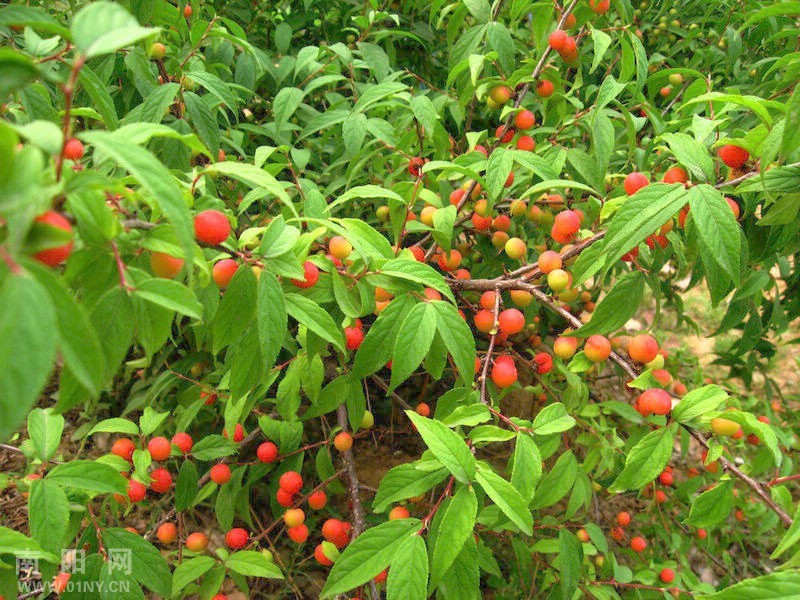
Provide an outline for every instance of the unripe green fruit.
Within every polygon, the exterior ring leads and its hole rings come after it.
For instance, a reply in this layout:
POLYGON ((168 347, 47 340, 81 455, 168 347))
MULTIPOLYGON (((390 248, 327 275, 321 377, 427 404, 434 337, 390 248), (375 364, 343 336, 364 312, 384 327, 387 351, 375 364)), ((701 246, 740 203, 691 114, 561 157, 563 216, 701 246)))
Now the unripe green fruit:
POLYGON ((505 242, 505 251, 508 257, 512 259, 517 260, 524 257, 527 249, 525 243, 522 239, 514 237, 505 242))
POLYGON ((664 358, 660 353, 651 361, 645 365, 649 369, 662 369, 665 363, 664 358))
POLYGON ((668 79, 670 84, 675 87, 680 86, 683 82, 683 77, 681 74, 677 73, 673 73, 669 75, 668 79))
POLYGON ((547 274, 547 279, 548 285, 554 293, 558 293, 566 290, 569 285, 570 281, 568 273, 562 269, 556 269, 547 274))
POLYGON ((164 44, 159 42, 154 42, 151 46, 148 54, 150 59, 157 61, 162 60, 165 56, 166 52, 166 48, 164 44))
POLYGON ((374 416, 371 412, 367 410, 364 414, 360 423, 360 428, 364 429, 368 429, 374 426, 374 416))
POLYGON ((384 205, 376 209, 376 214, 379 220, 385 222, 389 220, 390 214, 390 210, 388 206, 384 205))
POLYGON ((189 91, 194 91, 196 88, 196 84, 193 80, 186 76, 182 76, 180 82, 180 84, 183 89, 189 91))

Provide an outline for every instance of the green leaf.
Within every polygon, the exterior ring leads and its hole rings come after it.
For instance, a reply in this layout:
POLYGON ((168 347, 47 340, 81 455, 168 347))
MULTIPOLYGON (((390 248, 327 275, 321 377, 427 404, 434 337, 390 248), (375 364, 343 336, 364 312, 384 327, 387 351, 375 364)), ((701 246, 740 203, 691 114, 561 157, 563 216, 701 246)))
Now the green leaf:
POLYGON ((58 331, 58 348, 71 372, 80 383, 94 395, 98 394, 104 379, 105 367, 105 359, 97 332, 91 323, 88 314, 83 305, 77 302, 60 279, 56 278, 50 270, 38 265, 32 265, 31 269, 37 279, 47 290, 55 308, 56 323, 58 331))
POLYGON ((740 600, 744 598, 751 600, 780 600, 791 598, 800 597, 800 573, 796 570, 787 570, 772 573, 767 575, 742 581, 718 592, 708 595, 699 596, 699 600, 740 600))
POLYGON ((43 549, 54 554, 60 554, 63 544, 70 518, 69 502, 63 489, 56 483, 46 479, 32 481, 30 494, 28 512, 31 536, 41 544, 43 549))
POLYGON ((344 353, 345 350, 343 332, 335 323, 328 312, 311 299, 296 293, 289 293, 284 296, 287 314, 322 338, 331 343, 344 353))
POLYGON ((343 235, 347 240, 351 242, 355 250, 365 259, 372 258, 393 258, 395 254, 393 249, 387 238, 382 235, 362 220, 348 218, 346 219, 336 219, 332 220, 343 228, 343 235))
POLYGON ((620 277, 611 289, 596 306, 591 320, 570 334, 577 337, 586 337, 596 334, 607 334, 615 331, 624 325, 636 312, 643 296, 645 280, 643 274, 638 271, 631 271, 620 277))
POLYGON ((786 105, 787 111, 782 139, 781 150, 784 155, 788 156, 800 147, 800 136, 796 135, 800 127, 800 89, 796 85, 794 90, 786 105))
POLYGON ((691 391, 681 398, 671 412, 672 419, 680 423, 687 423, 710 412, 717 410, 728 398, 727 392, 719 386, 713 385, 707 385, 691 391))
POLYGON ((492 202, 497 201, 500 197, 505 186, 506 181, 512 169, 515 155, 504 148, 497 148, 490 154, 487 164, 485 177, 488 196, 492 202))
POLYGON ((79 74, 79 81, 81 86, 90 96, 98 112, 102 117, 107 129, 112 130, 118 129, 119 121, 114 102, 105 84, 92 69, 84 65, 79 74))
POLYGON ((498 475, 494 471, 490 466, 483 463, 477 463, 476 481, 491 499, 505 515, 511 521, 523 532, 528 535, 532 535, 533 518, 526 502, 514 486, 498 475))
POLYGON ((21 533, 2 526, 0 526, 0 554, 23 554, 27 557, 38 557, 50 563, 59 564, 61 560, 60 556, 43 550, 37 542, 21 533))
POLYGON ((767 101, 759 97, 750 95, 742 95, 731 93, 710 92, 693 98, 684 102, 681 106, 681 111, 685 109, 699 103, 707 104, 711 102, 729 103, 747 108, 757 115, 767 127, 772 127, 772 118, 767 107, 765 105, 767 101))
POLYGON ((603 81, 599 88, 595 104, 596 110, 598 111, 606 106, 620 94, 627 86, 627 84, 617 82, 613 76, 614 75, 609 75, 603 79, 603 81))
POLYGON ((220 143, 220 130, 217 122, 216 117, 207 104, 201 97, 194 93, 189 91, 184 91, 182 97, 186 106, 186 115, 196 131, 199 138, 208 148, 211 154, 212 160, 218 158, 220 143))
POLYGON ((228 438, 220 435, 207 435, 198 441, 192 448, 192 454, 197 460, 206 461, 214 460, 232 455, 236 452, 237 448, 236 444, 228 438))
POLYGON ((565 528, 559 529, 559 546, 558 559, 561 593, 562 600, 570 600, 575 593, 580 579, 583 556, 582 544, 574 534, 565 528))
POLYGON ((368 330, 364 340, 356 353, 351 374, 357 378, 362 378, 380 369, 390 360, 393 347, 402 322, 415 303, 409 295, 404 295, 391 300, 368 330))
POLYGON ((434 228, 432 233, 435 241, 445 252, 451 252, 453 232, 457 214, 456 207, 451 205, 443 208, 437 209, 433 215, 433 220, 434 228))
POLYGON ((452 301, 455 301, 452 292, 441 274, 429 265, 413 260, 402 258, 398 258, 386 262, 380 270, 381 275, 396 278, 421 284, 427 287, 433 288, 452 301))
POLYGON ((636 192, 633 196, 626 199, 612 220, 602 243, 602 251, 605 255, 605 268, 612 266, 626 253, 636 246, 674 216, 687 201, 687 191, 681 184, 652 183, 636 192))
POLYGON ((74 460, 68 463, 59 464, 46 475, 46 479, 59 485, 78 489, 86 492, 103 493, 116 493, 124 495, 127 489, 127 482, 117 470, 108 465, 87 460, 74 460))
POLYGON ((353 109, 356 111, 364 111, 367 107, 388 97, 396 95, 407 90, 409 86, 395 81, 385 81, 371 87, 359 97, 353 109))
POLYGON ((758 437, 771 452, 775 466, 778 467, 782 464, 783 459, 783 455, 779 448, 777 436, 770 426, 758 420, 756 416, 751 413, 735 410, 729 410, 719 415, 740 424, 743 428, 745 433, 753 433, 758 437))
POLYGON ((192 291, 187 287, 175 281, 161 278, 153 278, 142 281, 136 288, 134 294, 137 296, 164 308, 195 319, 202 319, 203 306, 197 299, 192 291))
POLYGON ((493 21, 487 24, 487 39, 492 49, 497 52, 500 65, 507 75, 515 70, 516 63, 515 55, 516 51, 514 41, 511 33, 505 25, 498 21, 493 21))
POLYGON ((575 419, 568 414, 565 406, 560 402, 555 402, 544 407, 537 415, 532 426, 533 432, 537 435, 548 435, 569 430, 575 425, 575 419))
POLYGON ((245 576, 275 579, 283 579, 283 575, 277 565, 272 561, 267 559, 261 552, 249 551, 240 551, 230 555, 225 562, 225 566, 235 572, 245 576))
POLYGON ((387 600, 425 600, 428 595, 426 591, 428 576, 428 554, 424 538, 420 535, 413 535, 406 538, 398 548, 391 562, 387 582, 387 600))
POLYGON ((206 167, 204 173, 218 173, 238 180, 254 189, 261 189, 278 198, 292 213, 297 218, 297 211, 284 188, 278 180, 268 172, 250 164, 230 161, 215 162, 206 167))
POLYGON ((175 500, 175 510, 180 511, 185 510, 193 505, 193 501, 197 494, 197 487, 199 479, 197 469, 194 462, 188 460, 184 460, 181 465, 176 483, 175 500))
POLYGON ((131 550, 131 574, 139 583, 158 595, 165 597, 170 597, 172 588, 172 575, 165 559, 159 550, 141 536, 120 528, 108 528, 103 530, 103 540, 106 548, 125 549, 131 550))
POLYGON ((327 212, 331 213, 335 207, 355 199, 366 199, 379 198, 389 200, 394 200, 405 205, 404 199, 400 195, 393 191, 376 185, 369 184, 369 185, 356 186, 348 190, 327 206, 327 212))
POLYGON ((161 28, 151 28, 141 27, 135 18, 121 6, 115 3, 103 1, 98 1, 85 6, 75 14, 71 27, 72 40, 79 52, 88 58, 92 58, 111 53, 128 46, 157 33, 161 28))
POLYGON ((458 406, 450 413, 441 419, 442 423, 451 428, 462 426, 467 426, 472 427, 490 420, 491 414, 486 405, 479 403, 474 404, 458 406))
MULTIPOLYGON (((133 143, 125 136, 117 135, 121 130, 115 132, 93 131, 81 133, 78 137, 99 150, 133 175, 149 193, 149 197, 161 210, 174 226, 186 258, 194 255, 194 237, 193 222, 180 189, 166 166, 148 151, 133 143)), ((98 2, 88 6, 86 10, 98 4, 98 2)))
POLYGON ((37 408, 29 413, 27 421, 28 431, 36 455, 41 461, 46 462, 54 455, 59 446, 64 427, 64 417, 52 411, 52 409, 46 409, 37 408))
POLYGON ((519 492, 528 505, 533 499, 536 487, 542 475, 542 458, 539 449, 531 435, 521 431, 517 436, 513 458, 513 465, 511 477, 511 483, 519 492))
POLYGON ((628 454, 625 466, 610 488, 609 492, 620 492, 633 489, 639 489, 651 482, 661 473, 667 464, 672 453, 673 435, 669 427, 662 427, 648 434, 633 447, 628 454))
POLYGON ((216 564, 213 558, 206 556, 199 556, 194 558, 186 559, 176 567, 173 575, 172 588, 172 595, 176 595, 192 582, 198 579, 210 570, 216 564))
POLYGON ((215 353, 240 339, 255 317, 257 305, 257 279, 250 268, 239 268, 235 273, 217 309, 212 326, 215 353))
POLYGON ((438 421, 423 417, 413 411, 406 410, 405 413, 416 427, 426 445, 443 466, 461 483, 467 483, 475 479, 475 460, 464 440, 456 433, 438 421))
POLYGON ((431 471, 425 471, 418 469, 416 463, 407 463, 396 466, 386 473, 381 481, 377 492, 373 500, 373 510, 377 513, 385 512, 391 504, 423 494, 444 480, 448 472, 442 468, 431 471))
POLYGON ((123 418, 109 418, 98 423, 91 429, 87 435, 87 437, 100 432, 115 433, 123 433, 136 436, 140 434, 140 430, 136 423, 123 418))
POLYGON ((531 506, 535 509, 546 508, 561 500, 574 484, 578 473, 577 461, 571 450, 562 454, 553 466, 540 481, 531 506))
POLYGON ((782 555, 787 550, 796 544, 800 539, 800 503, 794 515, 792 524, 787 531, 786 531, 778 545, 770 556, 770 558, 775 559, 782 555))
POLYGON ((593 42, 593 61, 590 69, 590 73, 594 72, 599 65, 608 49, 612 41, 610 36, 601 30, 590 27, 591 31, 591 35, 593 42))
POLYGON ((369 581, 389 565, 398 550, 410 536, 416 536, 421 521, 412 518, 389 521, 367 530, 349 544, 333 565, 319 598, 328 598, 353 589, 369 581))
POLYGON ((669 146, 677 161, 687 169, 693 181, 714 182, 715 178, 714 163, 707 148, 688 134, 682 133, 666 133, 661 136, 669 146))
POLYGON ((422 302, 415 305, 408 314, 399 328, 392 353, 392 361, 390 389, 394 389, 408 378, 419 366, 427 355, 432 345, 437 326, 437 312, 432 303, 428 302, 422 302))
POLYGON ((288 318, 285 305, 283 292, 276 277, 269 272, 263 271, 259 277, 258 286, 257 317, 259 340, 263 360, 266 368, 271 368, 280 352, 284 338, 286 334, 288 318))
POLYGON ((298 88, 288 87, 282 87, 275 96, 273 102, 273 111, 276 125, 278 129, 287 122, 301 104, 304 96, 304 92, 298 88))
MULTIPOLYGON (((346 151, 348 156, 354 156, 362 150, 367 130, 367 118, 362 112, 352 112, 342 125, 342 136, 346 151)), ((329 211, 333 204, 327 208, 329 211)))
POLYGON ((431 561, 430 572, 430 582, 428 586, 429 593, 433 592, 442 578, 456 559, 467 539, 473 531, 477 514, 478 503, 474 490, 469 486, 461 485, 449 504, 440 522, 431 561))
POLYGON ((56 346, 53 331, 57 330, 56 315, 46 289, 35 279, 25 272, 6 276, 0 287, 0 363, 3 367, 0 373, 0 440, 5 440, 19 425, 30 407, 37 399, 50 374, 55 356, 56 346))
POLYGON ((166 412, 158 412, 150 406, 146 406, 139 420, 139 427, 143 436, 148 436, 158 428, 166 420, 170 413, 166 412))
POLYGON ((733 497, 732 482, 728 480, 720 483, 699 495, 692 503, 689 514, 683 523, 696 527, 708 527, 716 525, 727 518, 733 505, 733 497))
POLYGON ((692 219, 699 234, 700 240, 704 251, 703 255, 713 258, 714 262, 738 285, 740 278, 742 248, 741 243, 741 232, 734 215, 721 192, 708 185, 700 185, 690 188, 688 198, 692 219))

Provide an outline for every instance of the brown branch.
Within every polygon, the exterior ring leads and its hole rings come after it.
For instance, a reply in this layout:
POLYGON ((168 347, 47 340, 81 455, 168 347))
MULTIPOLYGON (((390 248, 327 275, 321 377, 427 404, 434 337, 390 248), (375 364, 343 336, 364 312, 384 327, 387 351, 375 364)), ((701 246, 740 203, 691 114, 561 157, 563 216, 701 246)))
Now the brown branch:
POLYGON ((498 327, 499 308, 501 296, 500 289, 495 288, 495 299, 493 311, 493 318, 494 320, 489 343, 482 367, 481 374, 479 378, 480 388, 480 401, 484 404, 488 404, 486 396, 486 383, 488 370, 495 344, 498 327))

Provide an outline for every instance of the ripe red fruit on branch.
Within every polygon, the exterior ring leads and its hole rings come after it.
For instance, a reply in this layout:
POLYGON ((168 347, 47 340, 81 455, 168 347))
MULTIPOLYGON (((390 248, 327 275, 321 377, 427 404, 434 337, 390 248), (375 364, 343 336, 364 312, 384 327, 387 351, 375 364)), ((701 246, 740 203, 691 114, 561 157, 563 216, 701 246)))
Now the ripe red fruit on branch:
POLYGON ((504 125, 501 125, 496 128, 495 133, 495 137, 500 138, 500 143, 506 143, 510 142, 513 138, 515 134, 514 128, 508 128, 505 133, 503 133, 504 125))
POLYGON ((551 49, 558 51, 560 51, 564 48, 566 41, 569 37, 566 31, 558 29, 551 33, 548 39, 548 43, 551 49))
POLYGON ((587 531, 583 528, 581 528, 576 532, 576 536, 579 540, 580 542, 584 543, 588 543, 590 539, 590 537, 587 531))
POLYGON ((535 126, 536 122, 534 113, 529 110, 522 110, 515 115, 514 123, 516 128, 520 130, 526 130, 531 128, 535 126))
POLYGON ((481 309, 475 314, 474 323, 477 330, 483 333, 489 333, 494 326, 494 315, 492 311, 487 309, 481 309))
POLYGON ((640 394, 636 401, 636 408, 642 415, 647 416, 651 414, 658 415, 666 415, 670 412, 672 404, 670 395, 664 390, 659 388, 651 388, 640 394))
POLYGON ((81 141, 75 138, 71 138, 64 143, 63 154, 65 159, 73 161, 78 161, 84 156, 84 147, 81 141))
POLYGON ((563 45, 559 52, 562 59, 565 63, 571 65, 577 63, 578 59, 577 43, 575 39, 569 36, 565 40, 563 45))
POLYGON ((480 306, 484 309, 491 310, 494 308, 496 300, 496 294, 493 290, 488 290, 481 295, 479 302, 480 306))
POLYGON ((562 269, 563 262, 560 254, 551 250, 547 250, 540 255, 538 259, 538 268, 542 273, 547 274, 557 269, 562 269))
MULTIPOLYGON (((71 238, 69 242, 63 245, 44 249, 34 254, 34 258, 45 265, 53 267, 61 264, 66 261, 70 254, 74 244, 71 238)), ((54 211, 48 211, 34 218, 35 223, 40 223, 54 228, 68 232, 72 238, 72 227, 68 220, 62 215, 54 211)))
POLYGON ((309 532, 308 527, 304 524, 302 524, 297 526, 288 528, 287 533, 288 537, 294 542, 298 544, 302 544, 307 540, 309 536, 309 532))
POLYGON ((510 99, 512 95, 512 90, 508 86, 502 85, 498 85, 493 87, 490 91, 490 97, 492 101, 499 105, 503 105, 507 103, 510 99))
POLYGON ((550 80, 542 79, 537 83, 536 88, 536 94, 542 98, 547 98, 553 95, 555 89, 554 85, 550 80))
POLYGON ((224 485, 231 479, 231 471, 227 464, 223 463, 220 463, 213 466, 210 470, 210 479, 215 483, 219 485, 224 485))
POLYGON ((362 329, 358 327, 346 327, 344 330, 347 350, 355 350, 359 348, 364 339, 365 335, 362 329))
POLYGON ((688 183, 688 174, 681 166, 675 166, 668 169, 664 174, 662 181, 665 183, 688 183))
POLYGON ((257 456, 258 460, 264 463, 271 463, 275 461, 278 456, 278 448, 273 442, 262 442, 257 449, 257 456))
POLYGON ((343 236, 333 236, 328 243, 328 250, 331 255, 341 260, 345 259, 352 253, 353 247, 343 236))
POLYGON ((525 135, 521 135, 517 140, 516 145, 517 149, 521 150, 530 151, 534 151, 536 146, 536 142, 531 136, 525 135))
POLYGON ((303 289, 313 287, 317 282, 319 278, 319 269, 315 264, 309 261, 305 261, 303 266, 304 274, 304 280, 291 279, 291 283, 297 287, 303 289))
POLYGON ((279 487, 291 494, 296 494, 302 489, 303 483, 301 475, 295 471, 289 471, 280 476, 279 482, 279 487))
POLYGON ((227 259, 223 259, 215 263, 212 269, 212 276, 217 286, 222 289, 227 287, 238 269, 238 264, 234 259, 228 258, 227 259))
POLYGON ((71 578, 71 573, 60 572, 56 575, 53 581, 52 585, 52 589, 54 593, 58 594, 62 594, 67 590, 69 582, 71 578))
POLYGON ((449 252, 440 254, 437 259, 438 264, 444 271, 452 271, 458 268, 462 260, 462 255, 458 250, 454 249, 449 252))
POLYGON ((202 552, 208 547, 208 536, 200 532, 194 532, 187 537, 185 544, 188 549, 194 552, 202 552))
POLYGON ((548 354, 544 352, 540 352, 535 355, 533 360, 536 365, 536 369, 538 374, 546 374, 552 369, 553 363, 552 357, 548 354))
POLYGON ((649 179, 642 173, 638 172, 634 172, 627 175, 623 184, 626 194, 630 196, 634 194, 639 190, 650 184, 649 179))
POLYGON ((353 439, 350 433, 342 431, 335 436, 333 444, 336 449, 341 452, 344 452, 351 449, 353 445, 353 439))
POLYGON ((332 518, 325 521, 321 528, 321 532, 325 540, 333 543, 340 549, 347 545, 348 540, 351 527, 349 523, 333 518, 332 518))
POLYGON ((415 411, 420 415, 426 418, 430 416, 431 412, 431 408, 427 403, 421 402, 416 406, 415 411))
POLYGON ((569 336, 560 336, 554 341, 553 350, 556 355, 563 360, 567 360, 572 358, 577 350, 579 342, 577 338, 569 336))
POLYGON ((577 233, 580 228, 580 215, 576 212, 570 209, 559 212, 554 219, 553 227, 565 235, 571 235, 577 233))
POLYGON ((513 335, 522 331, 525 325, 525 317, 523 313, 517 309, 512 308, 501 311, 498 316, 498 325, 501 332, 507 335, 513 335))
POLYGON ((424 164, 424 160, 420 157, 410 157, 408 164, 407 169, 410 174, 415 177, 419 177, 421 174, 421 169, 424 164))
POLYGON ((601 15, 605 14, 609 10, 610 6, 610 0, 589 0, 589 5, 591 10, 596 14, 601 15))
POLYGON ((216 210, 206 210, 197 214, 194 219, 194 228, 196 239, 201 242, 214 245, 224 242, 228 237, 231 231, 231 226, 225 214, 216 210))
POLYGON ((307 502, 310 508, 314 510, 321 510, 326 506, 327 502, 327 496, 325 492, 321 490, 318 490, 309 495, 307 502))
POLYGON ((729 167, 739 169, 746 163, 750 156, 748 151, 738 146, 732 145, 724 145, 718 149, 718 155, 723 162, 725 164, 729 167))
POLYGON ((665 568, 660 571, 659 576, 660 580, 664 583, 671 583, 675 577, 675 572, 669 568, 665 568))
POLYGON ((584 346, 584 353, 589 360, 593 362, 601 362, 607 359, 611 351, 611 345, 609 340, 605 337, 601 335, 592 335, 587 340, 584 346))
POLYGON ((158 529, 156 534, 158 539, 161 543, 166 545, 174 542, 177 538, 177 528, 174 523, 167 522, 161 525, 158 529))
POLYGON ((191 5, 187 3, 184 8, 183 10, 183 14, 186 19, 187 17, 187 19, 191 17, 193 13, 193 10, 191 5))
POLYGON ((242 528, 234 528, 226 533, 226 543, 231 549, 236 550, 242 549, 247 545, 249 538, 248 532, 242 528))
POLYGON ((159 252, 152 252, 150 256, 150 265, 153 272, 157 277, 173 279, 179 273, 183 266, 184 260, 180 258, 174 257, 168 254, 159 252))
POLYGON ((315 548, 314 553, 315 560, 322 566, 331 566, 334 562, 329 558, 327 557, 324 551, 322 544, 318 544, 315 548))
POLYGON ((511 386, 517 381, 518 375, 516 366, 512 357, 508 356, 501 356, 496 358, 491 372, 491 378, 494 384, 501 389, 511 386))
POLYGON ((409 518, 410 514, 406 508, 402 506, 396 506, 390 511, 388 516, 389 520, 393 520, 404 519, 409 518))
POLYGON ((291 507, 294 503, 294 494, 290 493, 283 489, 279 488, 276 493, 276 500, 279 505, 286 508, 291 507))
POLYGON ((505 242, 504 249, 508 257, 515 260, 523 258, 527 252, 527 248, 525 243, 522 239, 515 237, 509 239, 505 242))
POLYGON ((131 478, 128 483, 127 490, 127 496, 131 502, 138 502, 142 501, 145 497, 147 492, 145 485, 138 481, 131 478))
POLYGON ((671 486, 674 482, 674 478, 672 473, 667 471, 663 471, 659 476, 659 482, 663 485, 667 486, 671 486))
POLYGON ((132 460, 132 456, 135 450, 135 444, 128 438, 124 437, 115 441, 110 452, 130 462, 132 460))
POLYGON ((631 521, 631 515, 626 511, 622 511, 617 514, 616 519, 617 524, 622 527, 625 527, 629 525, 631 521))
POLYGON ((638 334, 629 340, 628 349, 628 353, 631 359, 641 363, 648 363, 655 359, 658 353, 659 347, 655 338, 647 334, 638 334))
POLYGON ((154 461, 161 461, 165 460, 170 456, 171 450, 171 444, 164 436, 158 436, 151 439, 148 443, 148 450, 151 456, 154 461))
POLYGON ((647 547, 647 543, 645 539, 641 536, 637 536, 631 539, 630 547, 634 552, 640 553, 644 551, 647 547))
POLYGON ((188 433, 182 432, 177 432, 173 437, 171 442, 180 449, 183 454, 188 454, 191 450, 193 446, 193 442, 192 438, 188 433))
POLYGON ((161 494, 168 492, 171 489, 173 482, 172 476, 166 468, 158 468, 149 473, 152 480, 150 484, 150 489, 155 492, 161 494))

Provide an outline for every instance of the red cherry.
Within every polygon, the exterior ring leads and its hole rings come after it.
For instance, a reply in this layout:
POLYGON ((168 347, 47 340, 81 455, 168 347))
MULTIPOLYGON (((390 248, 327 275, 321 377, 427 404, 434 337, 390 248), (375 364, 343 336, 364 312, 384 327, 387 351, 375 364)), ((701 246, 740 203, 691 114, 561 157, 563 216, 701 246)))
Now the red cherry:
POLYGON ((174 257, 166 253, 152 252, 150 255, 150 264, 152 272, 158 277, 172 279, 179 273, 182 268, 184 263, 183 259, 174 257))
POLYGON ((554 219, 553 228, 559 230, 561 233, 569 235, 577 233, 580 228, 580 217, 574 210, 564 210, 557 214, 554 219))
POLYGON ((243 441, 245 436, 243 426, 239 423, 237 423, 234 428, 233 440, 235 443, 239 443, 243 441))
POLYGON ((75 138, 71 138, 64 143, 63 156, 66 160, 77 161, 83 157, 84 153, 84 146, 81 141, 75 138))
POLYGON ((278 448, 274 443, 268 441, 260 444, 257 450, 257 456, 258 460, 264 463, 273 463, 277 458, 279 453, 278 448))
POLYGON ((213 466, 210 470, 210 479, 215 483, 219 485, 223 485, 227 483, 231 477, 231 471, 227 464, 220 463, 213 466))
POLYGON ((355 350, 359 348, 364 339, 365 335, 362 329, 357 327, 346 327, 344 331, 346 342, 346 346, 348 350, 355 350))
POLYGON ((243 548, 247 545, 249 538, 248 532, 242 528, 234 528, 226 533, 226 543, 231 549, 236 550, 243 548))
POLYGON ((128 438, 120 438, 114 442, 111 452, 116 455, 130 462, 132 460, 132 456, 135 450, 135 444, 128 438))
MULTIPOLYGON (((61 264, 67 260, 73 248, 74 242, 71 240, 64 245, 48 248, 40 251, 34 254, 34 258, 45 265, 53 267, 61 264)), ((50 227, 68 232, 72 236, 72 227, 68 220, 62 215, 54 211, 48 211, 36 217, 34 221, 50 227)))
POLYGON ((637 409, 643 414, 667 415, 670 411, 672 407, 671 398, 669 394, 665 390, 658 388, 651 388, 643 392, 637 399, 637 409))
POLYGON ((291 279, 291 283, 297 287, 303 289, 313 287, 317 282, 319 278, 319 269, 315 264, 306 260, 303 266, 304 272, 304 280, 291 279))
POLYGON ((164 436, 158 436, 151 439, 148 443, 148 450, 151 456, 154 461, 162 461, 168 459, 171 453, 171 444, 164 436))
POLYGON ((393 520, 404 519, 409 518, 410 514, 406 508, 402 506, 395 506, 390 512, 388 516, 389 520, 393 520))
POLYGON ((525 135, 521 135, 517 140, 516 145, 517 149, 521 150, 530 151, 534 151, 536 146, 536 142, 531 136, 525 135))
POLYGON ((566 41, 569 37, 567 33, 563 30, 557 29, 551 33, 548 39, 548 43, 551 49, 558 51, 562 50, 564 48, 566 41))
POLYGON ((226 215, 220 211, 214 210, 206 210, 197 214, 194 219, 194 227, 196 239, 201 242, 214 245, 220 244, 226 240, 231 232, 231 226, 226 215))
POLYGON ((669 568, 665 568, 660 571, 659 577, 663 583, 670 583, 674 580, 675 576, 675 571, 669 568))
POLYGON ((311 509, 316 510, 321 510, 326 506, 327 502, 327 496, 324 491, 318 490, 309 495, 308 500, 308 504, 311 509))
POLYGON ((229 259, 223 259, 215 263, 212 269, 212 277, 219 288, 224 289, 229 285, 238 268, 238 263, 233 259, 227 258, 229 259))
POLYGON ((630 547, 634 552, 640 553, 644 551, 647 546, 647 542, 642 536, 637 536, 631 539, 630 547))
POLYGON ((741 168, 746 163, 750 156, 748 151, 738 146, 732 145, 724 145, 718 149, 718 154, 723 163, 732 168, 741 168))
POLYGON ((322 544, 318 544, 315 548, 314 553, 315 560, 322 566, 330 566, 334 563, 325 555, 322 544))
POLYGON ((286 508, 291 507, 294 503, 294 494, 287 491, 281 488, 279 488, 276 493, 276 500, 279 505, 286 508))
POLYGON ((536 121, 534 113, 528 110, 522 110, 516 114, 514 122, 517 129, 522 130, 526 130, 535 127, 536 121))
POLYGON ((659 480, 662 485, 669 486, 673 485, 674 480, 673 476, 671 472, 663 471, 659 476, 659 480))
POLYGON ((426 418, 430 416, 431 412, 430 406, 426 403, 422 402, 416 406, 415 411, 420 415, 426 418))
POLYGON ((150 489, 154 492, 161 494, 168 492, 172 488, 173 480, 171 474, 166 468, 157 468, 150 473, 151 479, 150 489))
POLYGON ((616 519, 617 524, 622 527, 625 527, 629 525, 631 521, 631 514, 625 511, 622 511, 617 514, 616 519))
POLYGON ((297 526, 288 528, 287 533, 288 537, 294 542, 298 544, 302 544, 307 540, 309 536, 309 532, 308 527, 304 524, 302 524, 297 526))
POLYGON ((545 98, 552 96, 555 90, 554 84, 550 80, 542 79, 537 83, 536 88, 536 92, 540 97, 545 98))
POLYGON ((525 317, 523 313, 517 309, 512 308, 501 311, 498 316, 498 323, 500 331, 508 335, 513 335, 522 331, 525 325, 525 317))
POLYGON ((518 375, 514 360, 510 357, 498 357, 495 362, 491 372, 491 378, 495 385, 500 388, 505 388, 511 386, 517 381, 518 375))
POLYGON ((172 440, 172 444, 176 445, 182 452, 184 454, 188 454, 191 450, 193 446, 193 440, 191 436, 187 433, 183 432, 178 432, 173 436, 172 440))
POLYGON ((291 494, 296 494, 303 488, 303 481, 301 475, 295 471, 289 471, 280 476, 279 482, 279 487, 291 494))
POLYGON ((639 190, 650 184, 649 179, 643 173, 637 172, 632 172, 625 177, 624 184, 623 183, 626 194, 630 196, 634 194, 639 190))
POLYGON ((146 486, 138 481, 133 479, 128 481, 127 491, 127 495, 131 502, 139 502, 143 500, 146 496, 147 490, 146 486))
POLYGON ((553 363, 552 357, 548 354, 544 352, 539 352, 534 357, 534 362, 537 367, 537 372, 540 374, 546 374, 552 369, 553 363))

